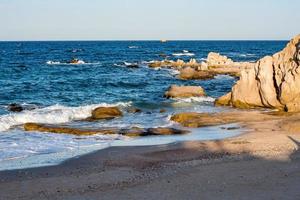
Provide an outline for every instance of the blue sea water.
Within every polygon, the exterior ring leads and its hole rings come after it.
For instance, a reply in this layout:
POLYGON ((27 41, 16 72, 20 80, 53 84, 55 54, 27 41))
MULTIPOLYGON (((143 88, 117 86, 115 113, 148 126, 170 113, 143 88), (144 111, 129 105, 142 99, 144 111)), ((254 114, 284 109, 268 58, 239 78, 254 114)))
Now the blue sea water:
POLYGON ((69 42, 0 42, 0 165, 0 169, 9 169, 33 166, 50 165, 59 161, 98 149, 113 145, 150 144, 198 139, 215 139, 229 137, 237 133, 233 131, 225 131, 219 127, 208 129, 194 130, 190 137, 153 138, 133 140, 119 136, 95 136, 80 138, 64 135, 33 133, 25 133, 22 128, 22 124, 29 122, 52 123, 57 124, 61 123, 87 127, 127 127, 138 126, 143 127, 176 126, 168 120, 171 114, 184 111, 211 112, 218 112, 224 108, 213 108, 213 99, 228 92, 237 79, 226 76, 219 76, 214 79, 202 81, 200 80, 184 81, 176 79, 176 72, 171 70, 155 70, 147 67, 147 62, 154 60, 161 60, 163 54, 174 60, 179 59, 187 60, 194 58, 200 61, 204 60, 211 51, 218 52, 231 58, 235 61, 255 61, 266 55, 270 55, 280 50, 286 45, 287 41, 172 41, 165 43, 153 41, 91 41, 85 42, 77 41, 69 42), (170 100, 163 98, 163 94, 171 84, 186 85, 201 85, 206 91, 209 97, 183 100, 170 100), (113 120, 92 123, 77 121, 89 116, 93 107, 117 105, 124 111, 125 117, 113 120), (7 106, 12 103, 18 103, 30 109, 21 113, 12 113, 8 111, 7 106), (125 111, 130 107, 137 107, 142 109, 143 113, 131 114, 125 111), (74 58, 82 60, 84 64, 74 65, 66 63, 74 58), (125 63, 138 63, 140 68, 128 68, 125 63), (166 109, 167 113, 159 113, 160 109, 166 109))

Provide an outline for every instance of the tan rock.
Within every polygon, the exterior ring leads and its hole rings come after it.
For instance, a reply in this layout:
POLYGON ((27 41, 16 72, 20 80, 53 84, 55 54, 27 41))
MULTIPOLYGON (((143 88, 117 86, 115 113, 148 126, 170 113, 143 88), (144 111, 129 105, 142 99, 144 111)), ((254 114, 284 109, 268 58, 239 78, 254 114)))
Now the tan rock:
POLYGON ((117 134, 117 130, 111 129, 96 129, 98 130, 92 129, 88 129, 72 128, 64 126, 57 126, 49 125, 34 123, 26 123, 24 126, 25 131, 30 131, 47 132, 61 134, 81 135, 86 135, 105 134, 103 135, 110 134, 117 134))
POLYGON ((208 54, 207 61, 208 66, 228 66, 233 65, 234 62, 230 59, 225 56, 220 55, 219 53, 211 52, 208 54))
POLYGON ((270 108, 275 108, 281 110, 285 110, 289 112, 300 112, 300 70, 299 66, 300 44, 300 35, 298 35, 288 43, 286 47, 282 51, 277 53, 272 56, 267 56, 261 59, 252 67, 242 70, 240 80, 233 86, 231 102, 233 106, 241 108, 263 107, 270 108))
POLYGON ((217 99, 216 98, 215 105, 218 106, 229 106, 231 105, 231 101, 232 95, 230 91, 229 93, 228 93, 217 99))
POLYGON ((180 124, 185 127, 196 128, 200 127, 213 126, 225 124, 236 123, 250 122, 263 121, 269 119, 274 119, 279 118, 282 116, 270 115, 264 113, 254 112, 248 112, 250 111, 245 112, 239 111, 241 112, 234 112, 212 113, 182 113, 176 114, 171 117, 171 120, 180 124))
POLYGON ((205 80, 206 79, 210 79, 214 78, 214 76, 215 74, 208 71, 198 71, 193 68, 189 67, 187 67, 181 70, 180 71, 179 78, 184 80, 201 79, 205 80))
POLYGON ((203 88, 199 86, 182 86, 172 85, 169 89, 165 94, 164 96, 167 98, 180 98, 197 97, 204 96, 206 95, 203 88))
POLYGON ((120 111, 118 107, 98 107, 92 111, 92 116, 88 119, 92 120, 96 120, 111 119, 118 117, 121 117, 123 115, 121 111, 120 111))

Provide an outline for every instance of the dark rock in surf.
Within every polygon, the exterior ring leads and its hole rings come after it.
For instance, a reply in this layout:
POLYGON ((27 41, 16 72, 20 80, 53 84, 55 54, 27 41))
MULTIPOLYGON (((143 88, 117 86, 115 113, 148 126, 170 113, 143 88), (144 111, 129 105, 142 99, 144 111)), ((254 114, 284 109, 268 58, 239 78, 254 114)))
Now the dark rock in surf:
POLYGON ((20 105, 15 103, 13 103, 8 106, 8 110, 12 112, 21 112, 25 109, 20 105))

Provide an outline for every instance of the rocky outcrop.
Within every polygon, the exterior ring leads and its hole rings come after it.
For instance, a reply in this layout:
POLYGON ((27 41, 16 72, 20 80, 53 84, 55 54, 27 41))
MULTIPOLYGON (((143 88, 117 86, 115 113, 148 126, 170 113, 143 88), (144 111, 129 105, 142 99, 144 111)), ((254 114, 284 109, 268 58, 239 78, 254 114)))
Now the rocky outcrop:
POLYGON ((189 133, 189 131, 182 130, 171 128, 150 128, 146 129, 140 128, 120 129, 114 128, 89 129, 85 128, 74 128, 66 126, 59 126, 43 124, 33 123, 26 123, 24 126, 25 131, 29 131, 46 132, 61 134, 68 134, 82 136, 92 135, 99 134, 107 135, 114 134, 118 134, 130 137, 146 136, 161 135, 177 135, 189 133))
POLYGON ((165 93, 164 97, 169 98, 182 98, 195 97, 206 96, 205 92, 203 88, 199 86, 182 86, 172 85, 166 93, 165 93))
POLYGON ((188 62, 184 62, 183 60, 172 61, 170 60, 156 61, 149 64, 149 67, 154 68, 170 68, 174 69, 179 70, 180 73, 178 77, 183 80, 200 79, 212 79, 216 75, 221 75, 240 76, 240 72, 244 69, 251 68, 253 65, 253 63, 245 62, 234 62, 230 59, 217 53, 212 52, 208 54, 206 62, 199 63, 196 59, 192 59, 188 62))
POLYGON ((92 111, 92 116, 87 120, 99 120, 112 119, 117 117, 121 117, 123 115, 121 111, 120 111, 118 107, 98 107, 92 111))
POLYGON ((226 100, 229 104, 239 108, 250 108, 257 107, 274 108, 291 112, 300 112, 300 67, 299 69, 300 61, 300 35, 298 35, 288 43, 286 47, 281 51, 271 56, 267 56, 259 60, 253 67, 243 70, 242 70, 240 79, 233 87, 231 92, 217 101, 218 102, 226 100))

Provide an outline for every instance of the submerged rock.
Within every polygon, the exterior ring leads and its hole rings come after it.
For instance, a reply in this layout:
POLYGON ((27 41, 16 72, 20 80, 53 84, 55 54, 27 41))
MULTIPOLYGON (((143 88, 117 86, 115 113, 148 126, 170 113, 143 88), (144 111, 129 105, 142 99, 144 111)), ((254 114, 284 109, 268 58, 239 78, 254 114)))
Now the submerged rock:
POLYGON ((189 133, 189 131, 170 128, 150 128, 146 129, 140 128, 122 129, 114 128, 89 129, 85 128, 76 128, 65 126, 59 126, 43 124, 33 123, 25 123, 24 126, 25 131, 30 131, 47 132, 61 134, 68 134, 82 136, 101 134, 105 135, 118 134, 131 137, 145 136, 162 135, 173 135, 184 134, 189 133))
POLYGON ((172 85, 167 92, 166 92, 164 96, 167 98, 182 98, 195 97, 206 96, 206 95, 203 88, 199 86, 182 86, 172 85))
POLYGON ((130 108, 128 108, 127 111, 129 113, 138 113, 142 112, 142 110, 138 108, 132 107, 130 108))
POLYGON ((160 109, 160 111, 158 112, 163 113, 167 112, 167 110, 165 109, 160 109))
POLYGON ((123 116, 122 112, 120 111, 118 107, 98 107, 92 111, 92 116, 87 120, 97 120, 112 119, 114 118, 123 116))
POLYGON ((274 108, 291 112, 300 112, 300 67, 299 69, 300 61, 300 35, 298 35, 288 43, 286 47, 282 51, 271 56, 266 56, 258 61, 250 68, 242 70, 240 79, 233 87, 231 93, 230 104, 239 108, 250 108, 257 107, 274 108))

